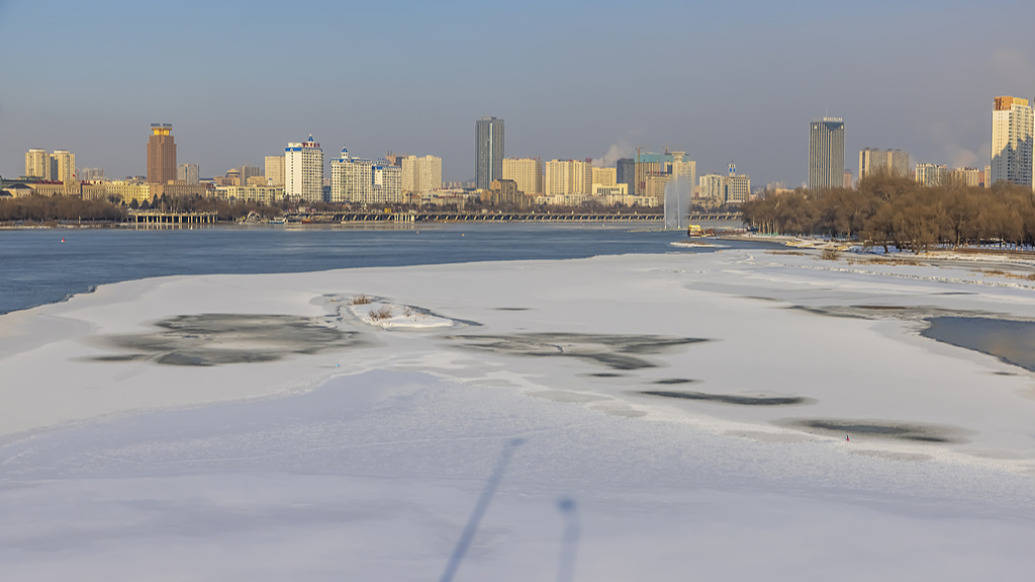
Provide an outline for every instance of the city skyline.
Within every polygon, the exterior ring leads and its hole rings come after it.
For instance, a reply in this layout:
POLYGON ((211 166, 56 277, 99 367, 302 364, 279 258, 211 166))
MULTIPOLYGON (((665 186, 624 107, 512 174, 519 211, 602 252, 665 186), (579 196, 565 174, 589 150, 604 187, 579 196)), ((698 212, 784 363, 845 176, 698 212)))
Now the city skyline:
POLYGON ((71 8, 74 27, 45 19, 45 7, 26 2, 0 3, 0 31, 13 46, 40 46, 31 62, 6 55, 0 139, 0 175, 16 177, 26 148, 77 151, 82 167, 104 167, 108 176, 143 175, 137 147, 140 127, 158 118, 175 124, 180 158, 202 161, 204 176, 246 163, 257 164, 288 141, 314 132, 334 151, 347 142, 367 152, 431 152, 443 158, 447 180, 473 180, 470 121, 487 112, 507 120, 507 154, 513 156, 567 159, 631 157, 636 147, 683 149, 704 168, 719 171, 730 158, 750 169, 757 183, 780 182, 793 187, 807 180, 807 146, 801 137, 803 122, 829 112, 846 117, 846 153, 873 145, 902 148, 916 158, 960 166, 984 166, 989 155, 988 95, 1035 96, 1035 43, 1022 25, 1035 17, 1035 7, 1013 6, 1010 19, 988 19, 996 4, 912 2, 889 11, 844 6, 815 11, 816 2, 787 8, 744 2, 726 8, 674 5, 662 7, 672 14, 647 32, 630 31, 614 11, 579 3, 560 6, 558 17, 578 15, 594 39, 620 32, 611 42, 564 41, 543 6, 530 6, 522 18, 503 18, 492 32, 469 26, 473 20, 507 16, 507 7, 458 5, 389 10, 373 6, 350 8, 392 18, 388 36, 400 42, 387 52, 366 30, 344 44, 330 25, 348 7, 316 2, 317 20, 290 13, 270 19, 262 4, 191 5, 163 18, 165 33, 211 36, 205 46, 181 43, 168 52, 147 45, 153 8, 119 3, 71 8), (286 68, 288 56, 267 37, 306 37, 314 56, 305 66, 286 68), (704 49, 736 29, 754 39, 722 55, 704 49), (469 48, 498 34, 515 44, 486 56, 469 48), (665 58, 676 54, 677 64, 660 77, 634 63, 665 58), (26 22, 52 21, 54 40, 37 44, 26 22), (714 26, 688 35, 675 23, 708 17, 714 26), (307 86, 306 108, 284 107, 299 84, 307 86), (817 31, 847 20, 854 26, 836 34, 817 31), (910 23, 919 16, 932 25, 918 32, 910 23), (222 26, 248 13, 248 26, 222 26), (360 58, 339 62, 342 47, 360 58), (617 71, 630 70, 628 82, 616 83, 617 71), (376 56, 385 68, 360 66, 376 56), (70 46, 76 46, 74 65, 66 65, 70 46), (815 41, 831 45, 821 53, 814 50, 815 41), (49 74, 58 62, 68 74, 49 74), (761 102, 756 96, 763 85, 769 97, 761 102), (517 42, 520 33, 539 42, 517 42), (937 74, 915 76, 918 67, 937 74), (702 82, 718 74, 723 83, 702 82), (937 41, 966 36, 967 42, 937 41), (988 21, 978 32, 970 24, 988 21), (878 96, 865 89, 882 87, 878 96))

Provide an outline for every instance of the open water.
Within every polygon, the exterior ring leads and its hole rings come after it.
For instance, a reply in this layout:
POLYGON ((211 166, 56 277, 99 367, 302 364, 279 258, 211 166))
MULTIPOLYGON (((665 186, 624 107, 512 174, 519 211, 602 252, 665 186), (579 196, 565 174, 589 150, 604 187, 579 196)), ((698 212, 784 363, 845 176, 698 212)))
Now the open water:
MULTIPOLYGON (((120 229, 76 230, 54 229, 0 231, 0 314, 61 300, 103 284, 157 276, 192 274, 229 274, 302 272, 354 267, 390 266, 503 260, 564 259, 631 253, 708 252, 712 249, 674 249, 669 242, 686 239, 684 232, 652 230, 648 226, 460 224, 403 229, 243 227, 220 227, 190 230, 142 230, 120 229)), ((731 243, 727 246, 758 246, 757 243, 731 243)))

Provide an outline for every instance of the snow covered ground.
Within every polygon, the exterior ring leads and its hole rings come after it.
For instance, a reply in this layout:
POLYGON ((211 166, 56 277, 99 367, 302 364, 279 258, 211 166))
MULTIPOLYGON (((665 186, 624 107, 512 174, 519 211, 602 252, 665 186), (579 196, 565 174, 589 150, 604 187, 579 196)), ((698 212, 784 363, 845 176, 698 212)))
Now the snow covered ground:
POLYGON ((0 564, 9 579, 283 580, 437 580, 506 445, 519 439, 456 580, 552 579, 573 559, 575 580, 799 579, 922 580, 1024 579, 1035 565, 1035 389, 1032 373, 981 353, 921 337, 928 314, 990 314, 1017 319, 1035 318, 1034 283, 955 266, 861 264, 759 250, 615 256, 573 261, 479 263, 273 275, 170 277, 109 285, 70 301, 0 316, 0 564), (368 311, 387 305, 444 326, 370 326, 368 311), (380 307, 351 305, 358 294, 375 298, 380 307))

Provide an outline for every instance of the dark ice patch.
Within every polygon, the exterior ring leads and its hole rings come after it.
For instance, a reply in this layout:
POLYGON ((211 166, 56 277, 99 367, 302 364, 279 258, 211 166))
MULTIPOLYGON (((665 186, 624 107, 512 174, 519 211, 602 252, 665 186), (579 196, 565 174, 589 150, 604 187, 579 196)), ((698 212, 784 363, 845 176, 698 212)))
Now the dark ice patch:
POLYGON ((884 421, 829 419, 800 419, 783 421, 779 423, 813 433, 839 437, 859 435, 874 438, 942 444, 964 442, 961 437, 963 430, 952 427, 884 421))
POLYGON ((714 402, 724 404, 746 406, 784 406, 811 403, 811 399, 800 397, 756 396, 749 396, 722 394, 716 394, 692 391, 678 391, 649 390, 640 392, 638 394, 668 398, 714 402))
POLYGON ((133 351, 129 354, 104 355, 91 358, 96 361, 126 361, 152 358, 158 364, 184 366, 211 366, 223 364, 265 362, 278 360, 289 354, 313 354, 331 349, 359 345, 358 332, 340 330, 319 318, 310 318, 287 315, 219 314, 180 315, 155 323, 161 332, 117 335, 104 338, 112 346, 133 351))
POLYGON ((707 339, 651 335, 585 334, 579 333, 521 333, 509 335, 462 335, 448 336, 447 339, 458 341, 464 348, 514 355, 540 357, 569 357, 592 361, 619 370, 630 370, 655 367, 655 364, 639 356, 662 353, 680 346, 707 341, 707 339))

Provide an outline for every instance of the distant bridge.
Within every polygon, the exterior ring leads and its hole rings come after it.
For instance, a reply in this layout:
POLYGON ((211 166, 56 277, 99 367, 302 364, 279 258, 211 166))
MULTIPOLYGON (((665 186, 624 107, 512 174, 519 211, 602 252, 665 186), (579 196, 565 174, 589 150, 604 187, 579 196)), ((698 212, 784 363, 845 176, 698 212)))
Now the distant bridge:
MULTIPOLYGON (((627 214, 574 212, 570 213, 490 212, 432 212, 420 211, 391 213, 379 212, 328 212, 288 216, 290 222, 346 223, 359 222, 484 222, 559 222, 568 223, 591 222, 659 222, 664 220, 664 215, 660 213, 633 213, 627 214)), ((738 221, 743 219, 740 212, 728 212, 726 213, 701 213, 691 214, 689 218, 691 222, 719 221, 738 221)))
POLYGON ((129 210, 129 221, 136 226, 155 227, 190 227, 212 225, 218 221, 218 212, 169 212, 150 210, 129 210))

